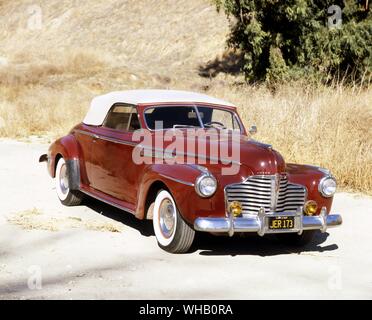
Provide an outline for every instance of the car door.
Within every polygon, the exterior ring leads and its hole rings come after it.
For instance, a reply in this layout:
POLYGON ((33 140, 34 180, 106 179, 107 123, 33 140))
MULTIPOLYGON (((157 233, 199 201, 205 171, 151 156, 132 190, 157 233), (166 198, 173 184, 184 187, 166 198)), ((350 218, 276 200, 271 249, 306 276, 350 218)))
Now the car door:
POLYGON ((132 140, 133 131, 140 128, 136 106, 117 104, 111 108, 103 125, 96 132, 98 137, 94 140, 93 147, 93 154, 95 158, 94 164, 96 165, 92 179, 92 185, 94 189, 109 195, 117 199, 131 204, 135 204, 137 185, 135 179, 138 174, 138 169, 132 160, 132 152, 135 144, 132 140))

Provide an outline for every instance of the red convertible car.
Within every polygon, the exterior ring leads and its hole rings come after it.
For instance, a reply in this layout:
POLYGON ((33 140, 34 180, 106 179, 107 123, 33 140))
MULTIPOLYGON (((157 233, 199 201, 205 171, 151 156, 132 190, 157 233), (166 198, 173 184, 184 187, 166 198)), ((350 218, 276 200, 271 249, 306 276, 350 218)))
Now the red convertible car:
POLYGON ((247 132, 233 104, 201 94, 183 91, 163 90, 134 90, 111 93, 94 98, 83 122, 77 125, 65 136, 54 142, 50 147, 48 153, 40 157, 40 162, 46 161, 49 173, 55 179, 57 195, 63 204, 69 206, 79 205, 85 196, 89 196, 133 214, 139 219, 151 219, 159 246, 165 250, 174 253, 187 252, 193 243, 195 232, 207 232, 232 236, 239 233, 276 234, 278 238, 290 243, 303 245, 311 241, 315 233, 342 224, 342 217, 337 214, 330 214, 333 197, 336 190, 336 181, 328 170, 314 166, 286 163, 281 155, 269 145, 251 139, 256 130, 254 126, 247 132))

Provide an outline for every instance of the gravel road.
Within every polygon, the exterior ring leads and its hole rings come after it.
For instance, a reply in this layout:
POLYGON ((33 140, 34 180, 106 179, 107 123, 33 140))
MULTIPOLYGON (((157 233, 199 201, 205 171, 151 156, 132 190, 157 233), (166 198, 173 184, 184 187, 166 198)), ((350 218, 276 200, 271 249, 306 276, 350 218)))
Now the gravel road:
POLYGON ((343 193, 336 194, 333 211, 343 214, 344 225, 319 236, 314 243, 301 250, 280 245, 272 239, 253 236, 242 238, 230 238, 199 235, 193 253, 181 255, 171 255, 158 248, 150 221, 138 221, 129 214, 92 200, 79 207, 69 208, 62 206, 56 196, 53 181, 47 174, 45 164, 38 164, 38 157, 47 150, 48 145, 0 140, 0 204, 0 299, 241 299, 281 298, 286 299, 308 298, 313 299, 372 299, 372 232, 372 197, 343 193))

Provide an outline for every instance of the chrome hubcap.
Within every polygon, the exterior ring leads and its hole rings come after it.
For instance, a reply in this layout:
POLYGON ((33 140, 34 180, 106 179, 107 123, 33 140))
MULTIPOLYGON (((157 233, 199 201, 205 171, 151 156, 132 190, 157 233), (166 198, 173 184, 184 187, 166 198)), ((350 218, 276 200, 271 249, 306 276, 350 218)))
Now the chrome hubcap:
POLYGON ((68 193, 69 189, 69 186, 67 172, 66 166, 67 165, 63 164, 60 170, 59 181, 60 190, 61 190, 63 194, 64 194, 68 193))
POLYGON ((159 221, 160 229, 165 238, 169 238, 173 234, 175 226, 176 210, 172 203, 169 199, 164 199, 160 205, 159 210, 159 221))

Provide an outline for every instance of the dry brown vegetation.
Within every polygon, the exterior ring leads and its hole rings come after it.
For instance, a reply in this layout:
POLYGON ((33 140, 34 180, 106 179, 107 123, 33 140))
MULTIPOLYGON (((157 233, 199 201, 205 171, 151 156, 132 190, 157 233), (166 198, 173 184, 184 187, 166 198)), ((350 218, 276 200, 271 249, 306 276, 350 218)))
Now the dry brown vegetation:
POLYGON ((35 2, 25 0, 8 1, 2 0, 0 6, 0 136, 18 138, 30 135, 46 135, 53 138, 64 133, 82 119, 93 96, 110 91, 140 88, 167 88, 200 91, 228 100, 238 105, 246 126, 256 124, 259 129, 256 139, 269 143, 282 152, 287 161, 298 162, 320 165, 331 169, 343 188, 372 193, 372 153, 371 149, 372 133, 372 90, 368 87, 346 87, 340 83, 331 87, 317 86, 301 83, 281 85, 274 91, 262 85, 245 85, 241 75, 236 73, 236 65, 240 61, 230 52, 225 53, 225 41, 228 30, 228 23, 222 14, 217 14, 213 6, 206 0, 166 0, 116 1, 112 0, 68 1, 38 0, 42 13, 42 30, 31 30, 27 28, 28 20, 35 15, 28 10, 35 2))
POLYGON ((37 208, 27 210, 18 212, 13 214, 7 218, 8 222, 14 225, 16 225, 26 230, 34 230, 57 231, 75 228, 84 228, 88 230, 104 232, 122 232, 123 228, 120 223, 95 220, 90 219, 84 220, 78 217, 56 217, 45 215, 37 208))

